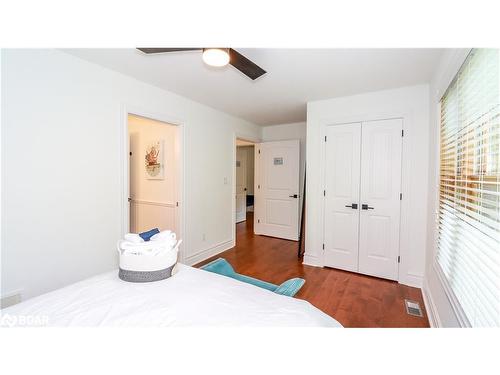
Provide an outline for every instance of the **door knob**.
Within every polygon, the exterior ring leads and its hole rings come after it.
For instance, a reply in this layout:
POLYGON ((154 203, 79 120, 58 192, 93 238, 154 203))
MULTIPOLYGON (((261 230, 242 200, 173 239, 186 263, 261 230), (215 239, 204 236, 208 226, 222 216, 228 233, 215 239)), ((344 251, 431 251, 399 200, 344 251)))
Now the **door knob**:
POLYGON ((374 209, 374 207, 369 207, 368 204, 362 204, 362 208, 363 210, 374 209))
POLYGON ((296 194, 292 195, 289 195, 289 197, 293 198, 297 198, 300 197, 296 194))
POLYGON ((352 208, 352 209, 356 209, 358 208, 358 204, 354 203, 350 204, 352 205, 345 205, 345 207, 352 208))

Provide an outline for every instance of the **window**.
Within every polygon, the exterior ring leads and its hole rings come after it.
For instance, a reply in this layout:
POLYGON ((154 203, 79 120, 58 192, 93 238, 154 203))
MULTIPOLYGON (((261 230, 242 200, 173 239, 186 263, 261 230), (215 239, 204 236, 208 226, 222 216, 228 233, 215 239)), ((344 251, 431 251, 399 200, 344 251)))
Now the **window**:
POLYGON ((469 324, 474 327, 500 325, 500 248, 499 201, 500 197, 499 148, 500 129, 499 122, 499 51, 491 49, 478 49, 471 52, 441 100, 439 217, 437 261, 446 279, 449 288, 469 324))

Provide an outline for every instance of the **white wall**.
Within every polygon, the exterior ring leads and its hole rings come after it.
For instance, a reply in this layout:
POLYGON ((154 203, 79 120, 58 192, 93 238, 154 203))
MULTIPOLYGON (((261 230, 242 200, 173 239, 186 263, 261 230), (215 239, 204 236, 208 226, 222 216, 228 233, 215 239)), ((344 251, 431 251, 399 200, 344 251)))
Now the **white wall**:
POLYGON ((435 326, 452 327, 460 326, 459 320, 447 295, 435 266, 435 259, 437 232, 437 226, 439 171, 439 102, 470 50, 466 49, 450 49, 445 52, 430 84, 429 111, 430 120, 429 125, 429 178, 428 193, 426 254, 425 277, 423 288, 424 296, 431 323, 435 326))
POLYGON ((403 196, 401 207, 400 251, 401 259, 399 270, 399 282, 408 285, 420 287, 423 279, 425 264, 428 174, 429 88, 426 84, 414 86, 318 101, 308 103, 307 112, 307 175, 306 244, 304 264, 323 266, 323 190, 324 144, 325 127, 330 124, 355 122, 398 117, 402 117, 404 121, 402 190, 403 196))
POLYGON ((177 169, 180 156, 179 147, 179 127, 174 125, 134 115, 128 115, 128 133, 130 141, 130 195, 132 199, 130 203, 130 232, 140 233, 157 227, 161 230, 172 230, 178 233, 180 228, 177 222, 177 214, 178 208, 175 203, 179 200, 178 190, 180 175, 177 169), (159 140, 163 141, 163 179, 149 179, 145 170, 145 151, 149 144, 159 140))
POLYGON ((187 263, 194 263, 232 246, 234 239, 233 206, 233 161, 235 133, 249 139, 260 139, 260 127, 187 99, 77 58, 57 50, 2 50, 2 148, 3 154, 2 183, 2 295, 20 289, 25 299, 117 267, 115 244, 123 231, 122 153, 122 143, 125 108, 143 109, 149 113, 157 113, 183 125, 184 179, 183 203, 184 221, 184 245, 181 253, 187 263))
POLYGON ((300 123, 281 124, 263 127, 262 136, 263 141, 273 141, 300 139, 300 161, 299 180, 300 178, 299 191, 300 198, 299 205, 299 226, 302 215, 302 209, 304 193, 304 176, 306 161, 306 136, 307 134, 305 122, 298 122, 300 123))

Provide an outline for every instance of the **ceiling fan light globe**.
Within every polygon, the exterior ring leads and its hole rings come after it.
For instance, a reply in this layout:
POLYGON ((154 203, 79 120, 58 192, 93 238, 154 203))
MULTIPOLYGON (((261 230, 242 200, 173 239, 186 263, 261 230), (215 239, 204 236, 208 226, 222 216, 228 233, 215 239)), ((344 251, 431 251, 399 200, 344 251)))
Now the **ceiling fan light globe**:
POLYGON ((202 56, 203 60, 206 64, 211 66, 220 67, 224 66, 228 64, 230 59, 228 49, 222 48, 207 48, 203 50, 203 54, 202 56))

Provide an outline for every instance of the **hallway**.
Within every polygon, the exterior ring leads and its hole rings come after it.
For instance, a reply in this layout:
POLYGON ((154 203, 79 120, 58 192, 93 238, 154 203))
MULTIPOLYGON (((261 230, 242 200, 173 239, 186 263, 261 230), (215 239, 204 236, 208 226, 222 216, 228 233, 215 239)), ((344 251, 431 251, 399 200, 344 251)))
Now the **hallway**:
POLYGON ((297 242, 257 235, 253 235, 253 213, 248 213, 247 221, 240 223, 236 225, 236 246, 197 265, 197 267, 219 257, 223 257, 231 263, 237 272, 273 283, 280 284, 291 277, 302 277, 307 281, 296 297, 306 300, 326 313, 333 317, 346 327, 429 327, 421 292, 418 288, 414 288, 402 285, 395 282, 335 269, 314 267, 303 265, 301 260, 297 260, 297 242), (405 310, 404 299, 414 300, 420 303, 425 315, 423 318, 408 315, 405 310))

